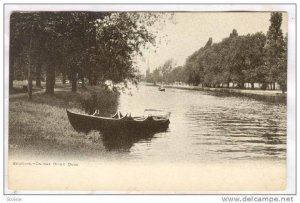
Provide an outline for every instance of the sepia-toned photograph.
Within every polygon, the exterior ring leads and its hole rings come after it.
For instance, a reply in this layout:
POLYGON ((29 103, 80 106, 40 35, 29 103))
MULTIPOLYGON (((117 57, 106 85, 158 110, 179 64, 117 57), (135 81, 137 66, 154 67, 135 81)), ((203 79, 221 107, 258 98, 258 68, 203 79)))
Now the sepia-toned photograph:
POLYGON ((247 10, 167 11, 136 11, 120 9, 97 10, 97 6, 81 9, 79 5, 74 9, 62 6, 49 6, 45 8, 11 7, 4 18, 7 24, 5 32, 8 46, 7 53, 7 114, 7 190, 14 193, 36 191, 47 193, 53 191, 68 191, 110 193, 191 194, 218 192, 281 192, 287 189, 289 172, 287 167, 288 103, 288 70, 295 67, 288 67, 289 21, 289 13, 284 10, 247 10))

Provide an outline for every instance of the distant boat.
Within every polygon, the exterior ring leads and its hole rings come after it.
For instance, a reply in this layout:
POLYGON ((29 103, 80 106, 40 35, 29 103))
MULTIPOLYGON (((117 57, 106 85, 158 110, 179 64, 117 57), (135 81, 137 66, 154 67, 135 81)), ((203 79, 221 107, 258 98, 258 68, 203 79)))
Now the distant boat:
POLYGON ((161 86, 159 86, 158 90, 161 91, 165 91, 165 88, 161 86))
POLYGON ((131 115, 127 113, 124 117, 118 110, 112 117, 102 117, 99 115, 99 111, 96 110, 94 114, 92 115, 77 113, 67 110, 67 114, 70 122, 74 129, 78 131, 82 131, 87 132, 91 130, 97 130, 103 132, 138 131, 158 131, 165 130, 168 128, 170 121, 169 122, 170 112, 165 112, 160 110, 150 109, 146 109, 144 116, 135 117, 131 117, 131 115))

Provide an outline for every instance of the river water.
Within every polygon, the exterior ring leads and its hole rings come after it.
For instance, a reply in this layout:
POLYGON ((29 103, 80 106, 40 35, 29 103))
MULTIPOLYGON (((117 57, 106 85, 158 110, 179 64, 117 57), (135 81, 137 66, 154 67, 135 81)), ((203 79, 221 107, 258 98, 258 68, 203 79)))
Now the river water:
POLYGON ((164 132, 160 132, 146 137, 128 138, 129 137, 107 140, 102 140, 108 151, 112 151, 126 155, 122 157, 144 160, 192 161, 243 160, 274 159, 279 161, 286 158, 286 133, 287 111, 285 104, 274 103, 263 101, 259 101, 246 97, 222 96, 209 92, 174 89, 168 89, 164 92, 158 91, 157 87, 149 86, 140 86, 136 89, 132 90, 131 94, 121 94, 119 101, 119 109, 123 112, 131 112, 133 116, 143 114, 143 109, 150 108, 165 110, 171 112, 169 129, 164 132))
POLYGON ((286 132, 287 112, 285 104, 270 103, 265 101, 259 101, 245 97, 221 96, 208 92, 188 90, 168 89, 164 92, 158 91, 157 87, 147 86, 141 86, 128 94, 122 94, 119 101, 119 109, 123 112, 131 112, 133 116, 143 114, 143 110, 147 108, 161 109, 171 112, 169 129, 165 132, 156 133, 147 137, 131 139, 126 138, 119 140, 104 140, 104 143, 109 151, 113 151, 126 154, 127 159, 129 157, 136 159, 151 159, 175 161, 186 160, 197 160, 201 161, 210 160, 232 160, 241 159, 245 160, 270 159, 285 159, 286 153, 286 132))

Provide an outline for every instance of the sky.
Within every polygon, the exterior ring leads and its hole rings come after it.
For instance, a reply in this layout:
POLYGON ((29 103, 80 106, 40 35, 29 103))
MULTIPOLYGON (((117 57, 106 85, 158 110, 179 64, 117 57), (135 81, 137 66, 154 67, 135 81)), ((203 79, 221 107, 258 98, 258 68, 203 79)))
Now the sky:
MULTIPOLYGON (((244 35, 259 32, 267 33, 270 23, 270 12, 178 12, 174 14, 173 20, 166 23, 159 32, 158 39, 166 35, 162 43, 157 44, 156 48, 151 47, 143 50, 143 57, 139 57, 136 59, 137 65, 141 72, 144 74, 148 66, 151 71, 163 64, 167 60, 172 58, 177 66, 184 64, 187 57, 200 48, 204 46, 210 37, 212 37, 214 43, 220 42, 224 38, 228 37, 232 30, 236 29, 239 35, 244 35)), ((287 33, 288 27, 287 14, 283 12, 283 20, 281 28, 284 34, 287 33)))

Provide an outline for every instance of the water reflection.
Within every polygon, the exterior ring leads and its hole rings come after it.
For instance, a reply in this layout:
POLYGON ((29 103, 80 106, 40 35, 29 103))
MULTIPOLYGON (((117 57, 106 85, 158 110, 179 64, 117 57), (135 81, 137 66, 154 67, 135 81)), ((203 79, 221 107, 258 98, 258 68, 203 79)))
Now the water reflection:
POLYGON ((131 147, 136 143, 150 143, 152 138, 158 133, 167 131, 165 130, 167 129, 160 129, 162 130, 142 131, 133 131, 127 132, 125 131, 119 132, 103 133, 101 134, 103 143, 106 149, 106 150, 110 151, 129 152, 130 152, 131 147))
MULTIPOLYGON (((157 132, 150 131, 109 133, 101 134, 100 139, 108 153, 113 152, 119 152, 127 158, 134 158, 150 160, 156 159, 166 161, 209 161, 242 159, 246 160, 261 159, 286 159, 286 131, 287 113, 286 104, 279 102, 280 103, 259 100, 246 97, 226 96, 207 92, 188 90, 168 89, 164 92, 158 91, 156 87, 141 86, 134 92, 130 95, 126 94, 121 94, 117 102, 106 109, 108 113, 114 113, 117 109, 123 112, 131 112, 131 116, 139 116, 143 114, 144 109, 159 109, 171 112, 169 129, 157 132)), ((89 102, 93 104, 98 102, 89 102)))
MULTIPOLYGON (((286 151, 286 104, 279 102, 280 103, 259 100, 246 97, 226 96, 207 92, 187 90, 172 89, 168 89, 164 92, 160 92, 154 87, 148 87, 142 86, 131 96, 125 95, 121 95, 119 103, 119 109, 132 112, 134 114, 140 114, 144 108, 154 108, 161 109, 172 112, 169 129, 164 136, 154 139, 133 139, 136 141, 127 141, 129 149, 128 156, 132 156, 144 159, 154 159, 175 161, 182 160, 215 160, 238 159, 285 159, 286 151)), ((116 148, 121 147, 115 144, 116 148)))

